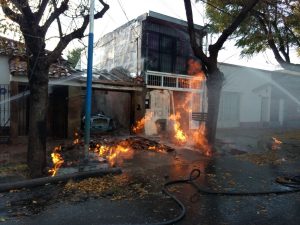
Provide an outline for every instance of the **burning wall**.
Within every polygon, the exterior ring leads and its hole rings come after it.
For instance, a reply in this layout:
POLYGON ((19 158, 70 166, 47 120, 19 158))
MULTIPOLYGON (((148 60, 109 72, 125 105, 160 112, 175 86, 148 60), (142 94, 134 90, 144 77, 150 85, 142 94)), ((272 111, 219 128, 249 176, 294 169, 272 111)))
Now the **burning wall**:
POLYGON ((145 133, 146 135, 150 135, 157 134, 159 130, 162 130, 157 126, 161 126, 163 125, 159 122, 161 121, 165 121, 167 122, 170 112, 170 101, 171 95, 169 91, 165 90, 152 90, 154 91, 150 91, 150 109, 146 109, 146 116, 150 114, 152 114, 151 118, 146 121, 145 126, 145 133))

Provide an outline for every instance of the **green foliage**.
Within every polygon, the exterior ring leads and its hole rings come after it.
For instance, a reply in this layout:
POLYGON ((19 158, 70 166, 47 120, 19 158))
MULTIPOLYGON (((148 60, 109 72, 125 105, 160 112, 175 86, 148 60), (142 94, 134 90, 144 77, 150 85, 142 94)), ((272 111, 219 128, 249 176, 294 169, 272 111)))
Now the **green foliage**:
MULTIPOLYGON (((251 56, 256 53, 262 52, 271 47, 270 44, 270 40, 274 42, 273 49, 274 52, 274 45, 281 54, 289 54, 289 48, 299 48, 300 26, 299 20, 300 18, 300 4, 298 0, 279 0, 275 1, 262 0, 251 12, 251 14, 238 28, 234 33, 236 40, 236 46, 242 48, 241 55, 244 56, 251 56)), ((244 0, 207 0, 206 8, 206 12, 211 24, 212 31, 218 33, 220 32, 230 24, 246 1, 244 0)))
POLYGON ((74 48, 76 49, 72 49, 71 51, 68 51, 68 53, 67 57, 68 61, 74 69, 76 65, 80 58, 82 50, 84 49, 82 48, 74 48))

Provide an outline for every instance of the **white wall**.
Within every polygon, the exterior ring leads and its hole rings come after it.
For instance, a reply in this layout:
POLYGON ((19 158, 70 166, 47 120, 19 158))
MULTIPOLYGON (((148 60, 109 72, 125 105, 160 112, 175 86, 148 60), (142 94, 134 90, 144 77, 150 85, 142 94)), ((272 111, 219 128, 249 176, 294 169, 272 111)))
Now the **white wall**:
POLYGON ((240 95, 240 99, 239 108, 239 122, 244 123, 251 123, 260 122, 261 118, 261 109, 262 97, 268 97, 270 100, 270 95, 271 93, 270 88, 268 85, 271 81, 271 76, 269 72, 245 67, 236 66, 228 64, 221 64, 220 67, 225 76, 225 80, 223 88, 222 93, 234 92, 240 95), (259 88, 261 87, 261 91, 259 88))
POLYGON ((6 56, 0 56, 0 84, 9 84, 10 78, 9 66, 8 61, 8 57, 6 56))
POLYGON ((152 135, 157 134, 158 130, 157 128, 156 121, 160 119, 163 119, 167 121, 170 115, 170 103, 171 93, 167 90, 153 90, 149 92, 150 98, 150 109, 146 109, 146 116, 150 116, 149 117, 150 119, 151 120, 146 120, 145 127, 145 134, 148 135, 152 135))
MULTIPOLYGON (((110 70, 116 67, 122 67, 133 73, 137 73, 137 64, 138 62, 139 72, 140 72, 143 61, 141 58, 141 36, 142 26, 141 21, 137 20, 132 20, 124 25, 109 33, 105 35, 95 44, 93 54, 93 68, 101 70, 110 70), (136 38, 139 41, 137 46, 136 38), (137 62, 137 57, 139 58, 137 62)), ((81 53, 80 59, 76 66, 77 69, 84 70, 87 68, 87 50, 81 53)))

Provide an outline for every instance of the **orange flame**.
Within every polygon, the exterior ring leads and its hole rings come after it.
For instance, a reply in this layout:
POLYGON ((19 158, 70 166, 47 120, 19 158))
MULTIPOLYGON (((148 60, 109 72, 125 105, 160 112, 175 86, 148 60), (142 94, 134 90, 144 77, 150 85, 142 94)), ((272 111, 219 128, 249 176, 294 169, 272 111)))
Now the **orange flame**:
POLYGON ((164 150, 162 146, 150 146, 149 145, 148 150, 158 152, 164 152, 164 150))
POLYGON ((205 125, 203 124, 201 124, 198 130, 194 131, 192 134, 193 141, 196 147, 201 149, 202 150, 203 150, 204 155, 209 156, 213 155, 212 154, 212 146, 209 145, 207 140, 205 136, 205 125))
POLYGON ((122 163, 124 159, 128 159, 132 158, 133 154, 133 150, 130 148, 129 143, 125 140, 124 140, 113 146, 109 146, 97 144, 93 150, 98 153, 100 157, 105 158, 109 161, 110 165, 114 166, 117 163, 122 163))
MULTIPOLYGON (((188 139, 187 130, 186 132, 182 129, 179 121, 180 117, 180 113, 177 113, 170 116, 170 120, 174 121, 175 138, 182 144, 189 142, 188 144, 191 144, 202 150, 206 156, 211 156, 212 152, 212 147, 209 145, 205 135, 205 125, 201 124, 197 130, 191 132, 191 138, 188 139)), ((193 78, 189 82, 189 86, 194 89, 199 89, 203 88, 203 83, 206 79, 204 72, 202 70, 202 66, 200 62, 194 59, 190 59, 188 62, 188 69, 187 73, 193 78)), ((191 106, 191 102, 193 98, 193 93, 188 93, 183 101, 179 104, 177 104, 177 109, 185 113, 192 113, 193 111, 191 106)))
POLYGON ((60 153, 57 152, 60 151, 61 151, 61 146, 56 146, 51 154, 52 161, 54 166, 48 171, 51 175, 52 177, 56 175, 59 169, 62 165, 64 162, 64 161, 60 153))
POLYGON ((274 137, 272 137, 273 141, 271 148, 273 150, 281 149, 280 148, 282 143, 283 142, 278 139, 274 137))
POLYGON ((143 129, 145 125, 145 123, 149 121, 149 119, 150 121, 153 115, 153 112, 148 112, 143 118, 137 121, 136 122, 135 126, 132 129, 133 133, 138 134, 136 133, 140 133, 143 129))
POLYGON ((76 131, 74 134, 74 137, 73 144, 76 145, 80 143, 79 135, 76 131))
POLYGON ((177 141, 181 144, 183 144, 187 142, 187 137, 183 130, 182 131, 181 126, 179 120, 181 118, 180 113, 177 112, 176 114, 173 114, 168 118, 174 122, 173 128, 175 133, 175 136, 174 136, 177 141))

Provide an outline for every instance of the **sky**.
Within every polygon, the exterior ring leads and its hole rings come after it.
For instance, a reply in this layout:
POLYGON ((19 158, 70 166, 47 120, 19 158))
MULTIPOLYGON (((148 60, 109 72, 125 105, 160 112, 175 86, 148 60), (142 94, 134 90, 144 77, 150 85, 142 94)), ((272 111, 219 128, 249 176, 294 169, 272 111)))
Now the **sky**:
MULTIPOLYGON (((95 21, 95 28, 94 32, 95 38, 95 42, 105 34, 112 31, 118 27, 146 12, 153 11, 183 20, 186 20, 184 4, 183 0, 110 0, 105 1, 110 5, 110 9, 106 13, 103 18, 95 21)), ((243 58, 240 57, 240 49, 237 49, 234 45, 234 41, 227 41, 221 51, 220 50, 218 61, 220 62, 240 65, 269 70, 280 69, 271 52, 270 51, 260 54, 258 54, 249 59, 243 58)), ((192 0, 194 23, 201 25, 205 24, 208 22, 205 18, 205 12, 202 3, 196 3, 192 0)), ((73 48, 77 44, 71 44, 68 49, 73 48)), ((211 39, 216 40, 217 36, 211 39)))
MULTIPOLYGON (((94 43, 96 43, 99 38, 131 20, 151 10, 162 14, 183 20, 186 20, 185 8, 183 0, 105 0, 110 7, 103 17, 103 18, 95 20, 94 35, 94 43)), ((251 67, 269 70, 280 69, 273 55, 270 51, 256 55, 249 59, 241 58, 240 55, 240 49, 237 49, 234 45, 234 40, 230 41, 226 41, 222 49, 219 54, 218 61, 220 62, 246 66, 251 67)), ((203 5, 200 0, 197 4, 192 0, 193 14, 195 23, 201 25, 208 23, 207 19, 205 17, 205 11, 203 5)), ((77 41, 73 41, 68 46, 64 52, 65 57, 71 49, 83 46, 77 41)), ((47 48, 50 50, 58 43, 52 40, 47 43, 47 48)), ((299 57, 292 56, 293 63, 299 63, 299 57)), ((52 27, 52 33, 50 30, 50 34, 57 33, 57 27, 52 27)), ((83 42, 87 47, 87 38, 83 38, 83 42)), ((64 21, 61 23, 68 27, 68 22, 64 21)), ((215 36, 212 39, 213 43, 217 37, 215 36)), ((100 3, 96 0, 95 1, 99 7, 100 3)), ((87 28, 86 35, 88 32, 87 28)))

